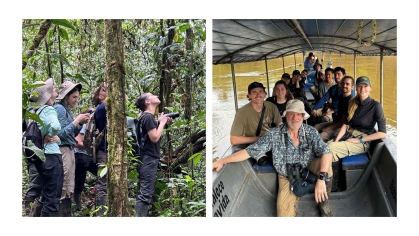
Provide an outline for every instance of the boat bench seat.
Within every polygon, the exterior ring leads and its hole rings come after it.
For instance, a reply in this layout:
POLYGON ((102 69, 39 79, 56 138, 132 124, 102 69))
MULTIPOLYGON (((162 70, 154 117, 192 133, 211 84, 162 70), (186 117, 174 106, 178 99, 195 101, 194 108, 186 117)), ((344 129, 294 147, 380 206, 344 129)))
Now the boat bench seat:
POLYGON ((268 161, 265 165, 261 166, 260 167, 257 163, 253 164, 253 169, 256 171, 254 172, 261 173, 272 173, 272 172, 276 173, 276 170, 271 161, 268 161))
POLYGON ((346 188, 347 189, 353 186, 360 176, 366 167, 369 162, 369 159, 367 153, 363 153, 363 154, 354 155, 345 157, 342 159, 342 170, 344 171, 346 188))

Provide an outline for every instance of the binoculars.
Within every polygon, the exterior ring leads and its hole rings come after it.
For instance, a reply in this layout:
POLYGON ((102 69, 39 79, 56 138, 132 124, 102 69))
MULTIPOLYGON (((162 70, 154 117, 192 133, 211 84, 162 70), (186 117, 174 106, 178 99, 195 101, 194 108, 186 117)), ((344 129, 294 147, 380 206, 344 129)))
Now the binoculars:
POLYGON ((301 178, 301 174, 300 172, 301 168, 301 164, 300 163, 296 163, 290 164, 292 163, 287 163, 286 165, 287 175, 289 180, 291 181, 295 179, 297 180, 301 178))
POLYGON ((174 119, 180 116, 181 115, 177 112, 171 112, 173 113, 169 113, 165 114, 166 117, 170 117, 170 118, 174 119))

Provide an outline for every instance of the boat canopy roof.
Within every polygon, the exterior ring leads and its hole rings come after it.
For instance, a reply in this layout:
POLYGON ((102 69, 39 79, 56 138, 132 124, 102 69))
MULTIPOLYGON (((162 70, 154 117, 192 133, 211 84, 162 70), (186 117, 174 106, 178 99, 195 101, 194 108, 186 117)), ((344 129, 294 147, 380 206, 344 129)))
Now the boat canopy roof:
POLYGON ((356 19, 303 19, 297 20, 275 19, 241 19, 237 20, 229 19, 213 19, 213 64, 222 64, 231 63, 230 57, 233 63, 239 63, 273 59, 298 53, 303 53, 307 56, 309 52, 313 52, 315 56, 320 57, 314 52, 326 52, 346 54, 353 54, 371 56, 380 55, 382 50, 383 55, 397 55, 397 19, 391 19, 362 20, 356 19))

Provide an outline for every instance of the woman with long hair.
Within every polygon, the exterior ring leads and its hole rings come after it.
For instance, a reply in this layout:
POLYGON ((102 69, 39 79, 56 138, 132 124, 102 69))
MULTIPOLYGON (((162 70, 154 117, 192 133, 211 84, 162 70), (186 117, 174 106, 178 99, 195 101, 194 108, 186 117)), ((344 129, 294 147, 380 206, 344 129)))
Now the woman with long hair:
POLYGON ((357 95, 349 101, 347 121, 342 126, 338 134, 335 139, 328 142, 329 147, 333 155, 333 162, 339 161, 339 159, 349 156, 368 152, 371 141, 386 138, 386 121, 381 104, 370 97, 371 87, 370 79, 364 75, 356 79, 356 87, 357 95), (340 140, 347 132, 351 133, 352 138, 339 142, 340 140), (373 129, 377 123, 378 130, 373 129))
POLYGON ((88 122, 90 115, 89 113, 80 114, 75 118, 73 118, 73 114, 70 109, 77 104, 82 85, 80 84, 75 84, 70 81, 66 81, 60 85, 58 100, 62 100, 54 105, 58 115, 58 119, 61 125, 61 129, 58 135, 61 141, 59 146, 62 156, 64 174, 64 178, 60 204, 60 216, 71 216, 71 197, 73 196, 75 184, 75 157, 74 148, 77 142, 76 139, 83 125, 88 122))
MULTIPOLYGON (((271 102, 276 105, 278 109, 281 116, 282 116, 284 111, 285 111, 287 102, 292 99, 293 99, 291 92, 288 88, 286 83, 284 80, 280 80, 276 82, 274 87, 273 92, 274 95, 265 100, 271 102)), ((285 117, 282 118, 283 123, 286 121, 285 117)))

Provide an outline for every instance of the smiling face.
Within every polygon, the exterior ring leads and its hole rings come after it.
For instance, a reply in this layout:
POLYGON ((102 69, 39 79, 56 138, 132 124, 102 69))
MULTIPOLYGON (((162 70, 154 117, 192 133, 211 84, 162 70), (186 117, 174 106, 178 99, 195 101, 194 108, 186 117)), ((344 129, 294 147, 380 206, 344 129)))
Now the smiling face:
POLYGON ((351 78, 347 78, 345 79, 341 82, 341 86, 342 92, 343 94, 348 95, 350 94, 353 88, 353 80, 351 78))
POLYGON ((279 98, 285 98, 287 91, 287 90, 284 84, 277 84, 274 89, 274 91, 275 95, 279 98))
POLYGON ((306 77, 307 76, 307 72, 306 71, 302 71, 301 73, 301 77, 306 77))
POLYGON ((336 71, 334 74, 335 79, 336 83, 340 83, 343 77, 346 76, 341 72, 343 71, 336 71))
POLYGON ((67 97, 66 101, 65 101, 68 106, 73 107, 77 104, 79 97, 79 92, 80 91, 76 90, 72 93, 67 95, 67 97))
POLYGON ((264 102, 264 97, 265 99, 266 94, 265 90, 262 88, 253 88, 248 95, 248 97, 251 101, 251 102, 256 104, 260 104, 264 102))
POLYGON ((304 119, 304 117, 303 113, 294 112, 290 111, 287 111, 286 114, 286 118, 288 126, 289 129, 294 130, 294 131, 299 129, 301 126, 304 119))
POLYGON ((371 87, 364 83, 361 83, 356 86, 356 90, 360 97, 364 99, 368 97, 371 90, 371 87))
POLYGON ((333 79, 333 72, 329 70, 329 72, 328 70, 325 74, 325 79, 328 81, 332 81, 333 79))

